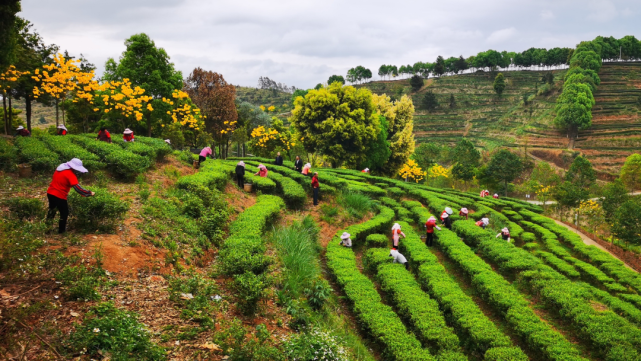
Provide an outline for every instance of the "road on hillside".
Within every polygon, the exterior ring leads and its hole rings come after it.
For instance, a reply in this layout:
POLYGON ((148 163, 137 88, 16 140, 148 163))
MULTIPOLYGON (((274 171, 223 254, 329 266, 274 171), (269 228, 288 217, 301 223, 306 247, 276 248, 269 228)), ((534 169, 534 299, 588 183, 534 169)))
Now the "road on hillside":
MULTIPOLYGON (((539 205, 543 205, 543 202, 534 200, 524 200, 532 204, 539 205)), ((636 191, 628 194, 632 196, 641 195, 641 191, 636 191)), ((544 203, 547 205, 552 204, 556 204, 556 201, 548 201, 544 203)), ((591 200, 596 201, 600 200, 602 198, 598 197, 596 198, 591 198, 591 200)))

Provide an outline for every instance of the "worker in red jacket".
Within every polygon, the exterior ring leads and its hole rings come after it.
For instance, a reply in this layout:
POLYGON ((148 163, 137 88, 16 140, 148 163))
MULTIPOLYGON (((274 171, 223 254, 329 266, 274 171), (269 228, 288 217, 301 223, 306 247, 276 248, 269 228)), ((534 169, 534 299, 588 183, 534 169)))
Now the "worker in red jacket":
POLYGON ((426 231, 426 245, 431 247, 433 244, 434 229, 441 230, 441 228, 436 225, 436 219, 433 215, 426 221, 425 225, 426 231))
POLYGON ((128 128, 126 128, 123 133, 123 140, 126 142, 134 142, 134 132, 128 128))
POLYGON ((316 171, 313 176, 311 181, 311 185, 313 190, 313 204, 314 206, 318 205, 319 189, 318 173, 316 171))
POLYGON ((110 143, 112 142, 111 136, 109 132, 106 128, 107 127, 101 127, 97 135, 97 138, 98 140, 110 143))
POLYGON ((63 124, 59 124, 57 128, 57 135, 61 135, 63 136, 67 135, 67 129, 63 124))
POLYGON ((53 219, 58 211, 60 212, 59 227, 58 233, 64 233, 66 230, 66 225, 69 212, 67 198, 71 187, 82 196, 86 197, 95 195, 95 193, 85 189, 80 186, 76 174, 85 173, 89 171, 83 165, 81 160, 74 157, 71 161, 62 164, 57 167, 47 191, 47 196, 49 204, 49 208, 46 219, 48 224, 52 223, 53 219))
POLYGON ((496 235, 496 239, 497 238, 500 236, 501 236, 503 240, 507 241, 509 244, 510 240, 510 234, 509 229, 505 227, 505 228, 502 229, 500 233, 496 235))
POLYGON ((16 132, 15 137, 20 136, 27 137, 31 136, 31 133, 26 129, 22 126, 18 126, 20 127, 16 128, 16 132))
POLYGON ((464 207, 463 209, 462 207, 459 213, 459 216, 464 217, 466 221, 468 218, 468 209, 464 207))

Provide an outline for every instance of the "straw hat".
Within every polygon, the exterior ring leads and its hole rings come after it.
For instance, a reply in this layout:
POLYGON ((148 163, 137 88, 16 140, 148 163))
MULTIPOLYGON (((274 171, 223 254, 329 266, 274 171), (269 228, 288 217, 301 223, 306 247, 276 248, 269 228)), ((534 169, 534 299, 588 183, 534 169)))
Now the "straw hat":
POLYGON ((504 233, 509 233, 509 232, 508 228, 503 228, 502 231, 504 233))
POLYGON ((349 239, 351 235, 349 233, 345 232, 339 237, 344 240, 349 239))
POLYGON ((61 164, 57 167, 57 171, 60 171, 69 169, 73 169, 79 172, 83 173, 87 173, 88 171, 83 165, 82 161, 81 160, 77 158, 73 158, 73 159, 66 163, 61 164))
POLYGON ((126 134, 131 134, 134 132, 128 128, 126 128, 123 133, 126 134))

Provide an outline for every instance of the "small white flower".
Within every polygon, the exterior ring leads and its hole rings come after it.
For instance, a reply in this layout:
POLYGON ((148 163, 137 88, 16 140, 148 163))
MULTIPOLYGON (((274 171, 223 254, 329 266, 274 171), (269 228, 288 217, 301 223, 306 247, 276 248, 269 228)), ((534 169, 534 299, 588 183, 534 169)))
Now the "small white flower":
POLYGON ((98 328, 94 328, 93 331, 95 333, 99 333, 100 331, 100 329, 98 328))

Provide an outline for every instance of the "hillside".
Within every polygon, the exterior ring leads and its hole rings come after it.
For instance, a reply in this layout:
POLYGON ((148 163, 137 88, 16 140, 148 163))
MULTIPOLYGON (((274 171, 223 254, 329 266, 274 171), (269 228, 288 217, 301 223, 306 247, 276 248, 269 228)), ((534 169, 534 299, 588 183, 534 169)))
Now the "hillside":
POLYGON ((286 112, 292 109, 291 98, 292 94, 286 92, 275 90, 254 88, 250 87, 236 86, 236 98, 240 101, 245 101, 258 106, 263 105, 266 107, 275 106, 278 112, 286 112))
POLYGON ((561 167, 567 167, 572 158, 571 153, 578 151, 584 153, 601 173, 616 173, 628 155, 641 148, 641 63, 605 63, 600 71, 601 83, 595 95, 596 104, 593 110, 593 127, 582 132, 574 144, 570 144, 564 132, 553 127, 555 101, 560 91, 565 70, 553 70, 554 86, 547 86, 540 79, 549 71, 512 71, 504 73, 508 84, 500 100, 493 90, 493 78, 489 73, 479 72, 471 74, 449 76, 438 79, 429 79, 424 87, 417 92, 412 92, 408 79, 403 80, 370 82, 359 86, 367 88, 378 94, 386 94, 395 99, 405 94, 411 95, 416 108, 414 129, 417 143, 432 142, 452 145, 465 135, 478 146, 488 150, 497 146, 526 147, 533 155, 552 162, 561 167), (428 90, 437 95, 439 107, 429 113, 420 103, 428 90), (454 95, 456 106, 449 108, 450 95, 454 95), (523 97, 528 97, 528 105, 524 104, 523 97))

